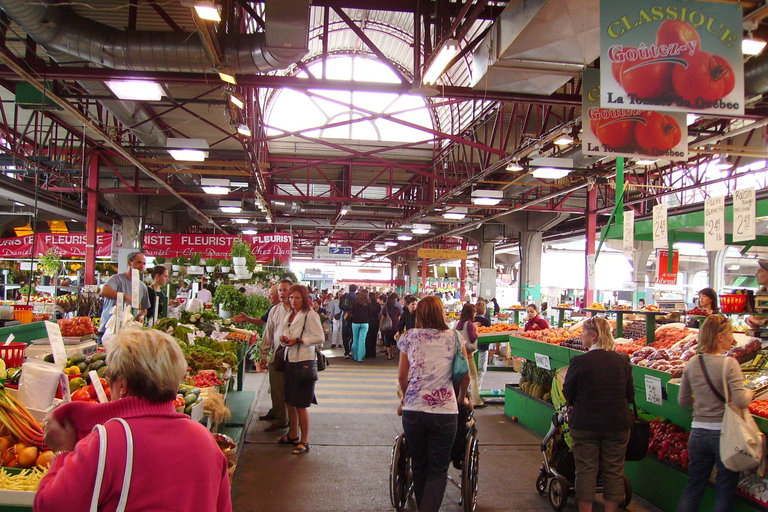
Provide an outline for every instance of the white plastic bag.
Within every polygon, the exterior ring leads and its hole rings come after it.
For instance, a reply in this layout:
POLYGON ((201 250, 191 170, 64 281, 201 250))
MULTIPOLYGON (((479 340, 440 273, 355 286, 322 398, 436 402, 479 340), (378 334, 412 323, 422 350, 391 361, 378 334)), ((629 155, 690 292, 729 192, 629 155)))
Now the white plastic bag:
POLYGON ((62 367, 55 364, 46 362, 38 359, 31 358, 22 364, 22 372, 19 386, 18 397, 20 402, 27 407, 41 410, 45 410, 52 405, 62 373, 62 367))
POLYGON ((730 470, 739 472, 752 469, 760 465, 764 455, 765 437, 758 427, 752 415, 748 410, 736 407, 730 400, 728 383, 726 379, 726 370, 724 366, 723 381, 726 401, 720 440, 720 454, 723 465, 730 470))

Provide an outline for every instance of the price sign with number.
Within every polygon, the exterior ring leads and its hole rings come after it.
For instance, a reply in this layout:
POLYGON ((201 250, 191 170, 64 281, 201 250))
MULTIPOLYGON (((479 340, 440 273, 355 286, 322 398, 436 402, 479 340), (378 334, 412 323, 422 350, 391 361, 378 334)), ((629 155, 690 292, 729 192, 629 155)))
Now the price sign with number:
POLYGON ((546 355, 535 353, 535 358, 537 367, 548 370, 552 370, 551 369, 550 357, 546 355))
POLYGON ((623 212, 623 253, 627 258, 631 258, 634 253, 634 210, 628 210, 623 212))
POLYGON ((653 207, 653 248, 656 249, 668 247, 669 243, 668 239, 667 212, 667 205, 662 203, 653 207))
POLYGON ((646 400, 650 403, 658 405, 662 405, 662 399, 663 399, 661 378, 648 375, 645 375, 645 380, 646 400))
POLYGON ((58 323, 46 321, 45 325, 51 346, 54 360, 57 365, 64 367, 68 359, 61 332, 58 323))
POLYGON ((705 200, 705 251, 719 251, 725 249, 725 205, 723 196, 717 197, 710 197, 705 200))
POLYGON ((754 240, 756 238, 755 225, 756 206, 755 205, 755 189, 753 187, 735 191, 733 197, 733 242, 754 240))

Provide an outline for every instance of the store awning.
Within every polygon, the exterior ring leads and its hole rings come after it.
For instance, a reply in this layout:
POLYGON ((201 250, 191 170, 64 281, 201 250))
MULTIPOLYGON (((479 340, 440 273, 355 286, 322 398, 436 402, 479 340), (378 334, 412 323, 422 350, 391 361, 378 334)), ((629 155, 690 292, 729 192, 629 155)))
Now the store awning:
POLYGON ((756 278, 753 276, 738 276, 734 281, 731 286, 735 288, 741 288, 739 287, 748 288, 755 288, 759 287, 756 278))

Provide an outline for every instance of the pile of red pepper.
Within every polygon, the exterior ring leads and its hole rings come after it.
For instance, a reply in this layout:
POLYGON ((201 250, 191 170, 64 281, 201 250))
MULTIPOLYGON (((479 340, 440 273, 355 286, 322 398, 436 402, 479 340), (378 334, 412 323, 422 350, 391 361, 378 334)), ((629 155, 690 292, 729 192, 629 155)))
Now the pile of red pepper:
POLYGON ((659 460, 666 460, 687 470, 689 462, 687 446, 690 433, 680 426, 670 423, 657 420, 653 420, 650 427, 651 437, 649 443, 649 452, 657 454, 659 460))

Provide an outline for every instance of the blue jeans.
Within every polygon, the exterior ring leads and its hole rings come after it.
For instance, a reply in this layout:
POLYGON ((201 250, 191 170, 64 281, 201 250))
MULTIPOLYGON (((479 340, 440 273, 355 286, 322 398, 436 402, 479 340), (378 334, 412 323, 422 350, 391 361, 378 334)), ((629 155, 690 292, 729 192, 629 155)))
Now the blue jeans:
POLYGON ((719 451, 720 431, 693 428, 688 443, 689 467, 689 479, 677 508, 677 512, 696 512, 699 508, 700 503, 711 475, 713 467, 717 465, 717 474, 715 488, 715 498, 713 512, 728 512, 734 510, 734 499, 740 473, 729 470, 722 464, 719 451))
POLYGON ((352 323, 353 340, 351 350, 351 354, 354 360, 362 362, 366 353, 366 338, 369 328, 369 323, 362 324, 352 323))
POLYGON ((450 463, 452 447, 457 430, 458 414, 436 414, 413 411, 403 411, 402 422, 404 431, 411 455, 414 484, 414 492, 419 512, 437 512, 440 508, 442 502, 447 481, 447 474, 450 463))

